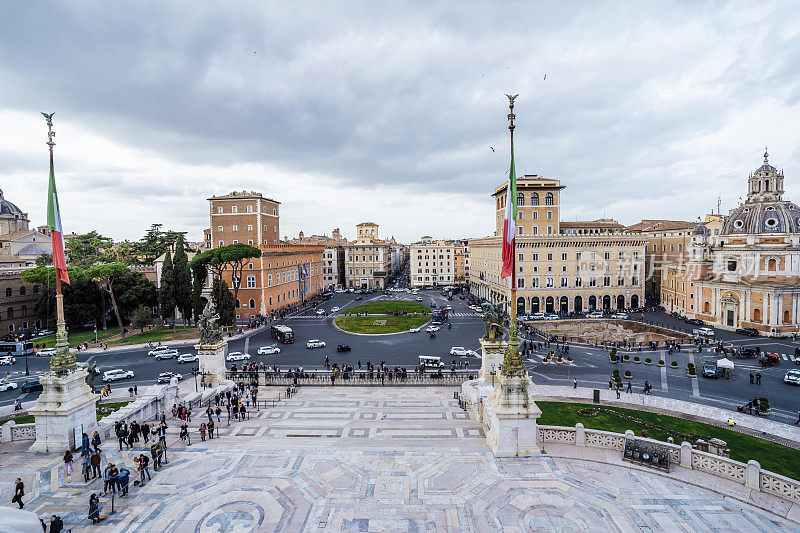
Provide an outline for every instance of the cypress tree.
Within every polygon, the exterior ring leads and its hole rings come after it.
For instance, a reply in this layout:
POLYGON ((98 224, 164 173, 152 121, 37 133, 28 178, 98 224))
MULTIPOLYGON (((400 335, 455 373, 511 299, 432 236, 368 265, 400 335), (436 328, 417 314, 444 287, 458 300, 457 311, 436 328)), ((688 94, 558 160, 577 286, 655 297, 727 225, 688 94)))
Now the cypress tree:
POLYGON ((184 320, 184 330, 186 327, 186 320, 191 317, 192 309, 192 280, 188 265, 188 259, 184 247, 184 239, 183 234, 179 234, 175 246, 175 253, 173 263, 173 297, 175 304, 183 316, 184 320))
MULTIPOLYGON (((162 268, 158 296, 160 316, 164 319, 174 316, 175 302, 174 296, 175 292, 174 287, 174 271, 173 264, 170 252, 167 251, 162 268)), ((174 320, 173 322, 173 330, 174 328, 174 320)))
POLYGON ((212 289, 212 299, 220 317, 220 324, 226 326, 234 325, 235 321, 235 301, 226 282, 218 279, 214 281, 212 289))

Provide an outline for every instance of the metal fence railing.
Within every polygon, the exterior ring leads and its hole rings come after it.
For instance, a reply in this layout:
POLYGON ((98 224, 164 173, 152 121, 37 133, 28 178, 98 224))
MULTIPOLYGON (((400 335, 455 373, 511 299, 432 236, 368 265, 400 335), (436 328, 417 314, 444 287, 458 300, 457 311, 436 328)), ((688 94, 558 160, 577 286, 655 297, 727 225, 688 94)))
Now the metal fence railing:
POLYGON ((452 371, 443 369, 435 371, 427 371, 423 373, 411 372, 407 373, 359 371, 334 373, 330 371, 317 370, 313 371, 291 372, 251 371, 226 372, 226 378, 235 382, 243 382, 250 383, 256 380, 259 385, 268 386, 426 386, 459 386, 466 381, 476 379, 478 371, 468 371, 460 370, 452 371))

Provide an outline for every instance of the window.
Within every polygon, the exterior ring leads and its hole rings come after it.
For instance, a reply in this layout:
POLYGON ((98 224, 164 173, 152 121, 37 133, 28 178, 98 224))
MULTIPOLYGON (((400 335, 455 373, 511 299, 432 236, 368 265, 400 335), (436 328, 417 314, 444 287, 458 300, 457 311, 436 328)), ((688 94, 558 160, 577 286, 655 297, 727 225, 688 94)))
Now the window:
POLYGON ((531 205, 536 206, 540 205, 539 204, 539 197, 538 193, 533 193, 531 196, 531 205))
POLYGON ((517 281, 517 288, 524 288, 524 278, 518 278, 517 281))
POLYGON ((554 197, 552 193, 548 192, 545 197, 545 205, 554 205, 554 197))
POLYGON ((538 261, 538 253, 533 253, 532 256, 532 260, 534 261, 538 261))
POLYGON ((253 231, 253 227, 252 225, 248 225, 248 231, 253 231))
POLYGON ((218 226, 218 231, 222 232, 223 230, 223 226, 219 225, 221 226, 218 226))
POLYGON ((546 286, 547 288, 551 288, 554 287, 554 279, 555 278, 547 276, 549 277, 546 277, 546 286))
POLYGON ((562 252, 561 256, 561 260, 563 261, 567 261, 567 254, 566 252, 562 252))
POLYGON ((679 252, 682 251, 682 244, 678 244, 678 250, 679 252))
POLYGON ((533 226, 532 229, 532 233, 533 235, 537 235, 538 233, 538 228, 537 226, 533 226))
POLYGON ((248 214, 253 212, 253 208, 252 205, 248 205, 246 209, 248 214))
POLYGON ((534 220, 538 220, 538 212, 536 211, 535 210, 532 214, 532 219, 534 220))
POLYGON ((547 255, 547 259, 548 261, 552 261, 553 259, 553 255, 552 253, 548 253, 547 255))
POLYGON ((547 211, 547 219, 550 220, 552 219, 552 211, 547 211))
POLYGON ((560 281, 561 285, 559 285, 563 288, 568 287, 568 280, 566 277, 562 277, 560 281))
POLYGON ((581 260, 581 252, 577 252, 576 255, 576 260, 579 261, 581 260))
POLYGON ((238 225, 233 225, 232 229, 234 232, 238 231, 238 225))
POLYGON ((10 287, 6 289, 6 297, 11 297, 13 294, 13 292, 11 288, 10 287))
POLYGON ((618 252, 618 259, 620 260, 624 260, 624 257, 625 255, 623 251, 619 251, 621 252, 618 252))
POLYGON ((638 251, 634 251, 633 254, 633 258, 634 260, 638 260, 639 256, 639 252, 638 251))
POLYGON ((38 285, 34 285, 33 288, 33 294, 37 294, 39 293, 39 289, 38 285))
POLYGON ((220 240, 218 244, 219 247, 222 247, 224 245, 224 241, 220 240))
POLYGON ((271 287, 272 285, 272 273, 268 274, 268 286, 271 287))
POLYGON ((670 244, 670 252, 674 252, 674 244, 670 244))
POLYGON ((255 302, 255 300, 251 298, 249 301, 249 307, 253 309, 256 307, 255 302))
POLYGON ((609 286, 611 285, 609 276, 605 276, 603 279, 603 286, 609 286))
POLYGON ((618 286, 624 286, 624 277, 618 277, 617 282, 618 286))
POLYGON ((255 288, 256 286, 256 276, 254 275, 247 275, 246 279, 246 283, 248 288, 255 288))
POLYGON ((520 220, 524 219, 523 218, 523 213, 522 211, 518 211, 517 219, 520 220))
POLYGON ((606 260, 610 260, 610 254, 609 252, 605 252, 604 255, 604 259, 606 260))
POLYGON ((222 214, 224 212, 223 207, 218 207, 217 209, 217 213, 220 214, 222 214))
POLYGON ((730 272, 734 272, 736 271, 737 263, 735 260, 728 260, 727 265, 727 270, 730 272))
POLYGON ((523 193, 518 193, 517 196, 517 205, 520 206, 524 206, 524 197, 523 193))
POLYGON ((534 288, 538 288, 539 286, 539 278, 537 277, 535 277, 531 279, 531 287, 534 288))
POLYGON ((234 214, 238 212, 238 208, 237 206, 233 206, 232 209, 232 213, 234 213, 234 214))
POLYGON ((582 285, 582 278, 580 277, 576 277, 575 280, 575 287, 581 287, 582 285))
POLYGON ((548 235, 552 234, 553 232, 553 226, 549 225, 547 227, 547 231, 548 235))
POLYGON ((596 278, 594 277, 590 277, 589 280, 589 286, 591 287, 595 287, 596 285, 596 278))

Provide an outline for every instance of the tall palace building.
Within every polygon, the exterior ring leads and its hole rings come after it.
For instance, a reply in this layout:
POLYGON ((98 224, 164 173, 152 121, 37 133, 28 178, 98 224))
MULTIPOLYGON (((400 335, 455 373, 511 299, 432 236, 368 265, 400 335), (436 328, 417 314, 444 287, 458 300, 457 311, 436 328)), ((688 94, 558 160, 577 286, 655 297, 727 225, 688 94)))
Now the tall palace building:
POLYGON ((747 199, 742 205, 730 211, 722 224, 722 230, 712 232, 706 224, 697 225, 692 232, 687 261, 669 265, 662 276, 660 301, 666 308, 724 329, 755 328, 764 335, 777 336, 799 333, 798 318, 800 314, 800 207, 782 198, 784 191, 784 174, 769 163, 766 151, 763 164, 748 177, 747 199))
MULTIPOLYGON (((644 255, 646 241, 640 236, 621 233, 621 225, 612 220, 562 224, 559 215, 561 195, 564 188, 558 180, 534 175, 527 175, 517 180, 517 201, 518 212, 516 244, 517 314, 542 312, 567 314, 602 309, 620 309, 637 308, 644 305, 644 255)), ((472 294, 495 303, 508 301, 510 278, 501 279, 503 218, 507 199, 507 182, 497 187, 493 194, 496 211, 496 228, 493 236, 469 240, 469 285, 472 294)))

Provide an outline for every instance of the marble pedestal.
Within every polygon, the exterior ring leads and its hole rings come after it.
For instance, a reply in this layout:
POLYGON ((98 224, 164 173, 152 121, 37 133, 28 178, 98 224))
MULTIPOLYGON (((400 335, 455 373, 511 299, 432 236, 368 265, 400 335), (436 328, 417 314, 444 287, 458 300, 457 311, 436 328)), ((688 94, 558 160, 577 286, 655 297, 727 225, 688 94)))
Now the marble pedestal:
POLYGON ((499 375, 499 383, 495 386, 493 395, 489 398, 484 413, 485 421, 489 427, 487 435, 487 443, 496 457, 527 457, 539 455, 537 419, 541 416, 541 411, 533 401, 532 382, 525 372, 523 375, 507 376, 499 375))
POLYGON ((36 440, 28 451, 47 453, 62 453, 68 449, 73 449, 81 445, 80 438, 75 442, 74 431, 75 427, 83 426, 83 432, 88 433, 97 425, 96 410, 96 400, 100 397, 93 393, 86 381, 87 372, 79 369, 62 376, 58 376, 51 373, 40 378, 43 390, 30 414, 35 416, 36 440))
POLYGON ((215 387, 225 380, 226 365, 225 364, 225 341, 220 341, 213 344, 202 344, 194 345, 198 355, 199 370, 201 372, 196 378, 200 383, 201 379, 206 386, 215 387))
POLYGON ((486 379, 488 383, 494 381, 491 372, 495 372, 494 379, 496 383, 503 360, 504 354, 507 347, 507 342, 500 340, 488 340, 480 337, 479 341, 481 345, 482 355, 481 367, 479 371, 478 377, 486 379))

